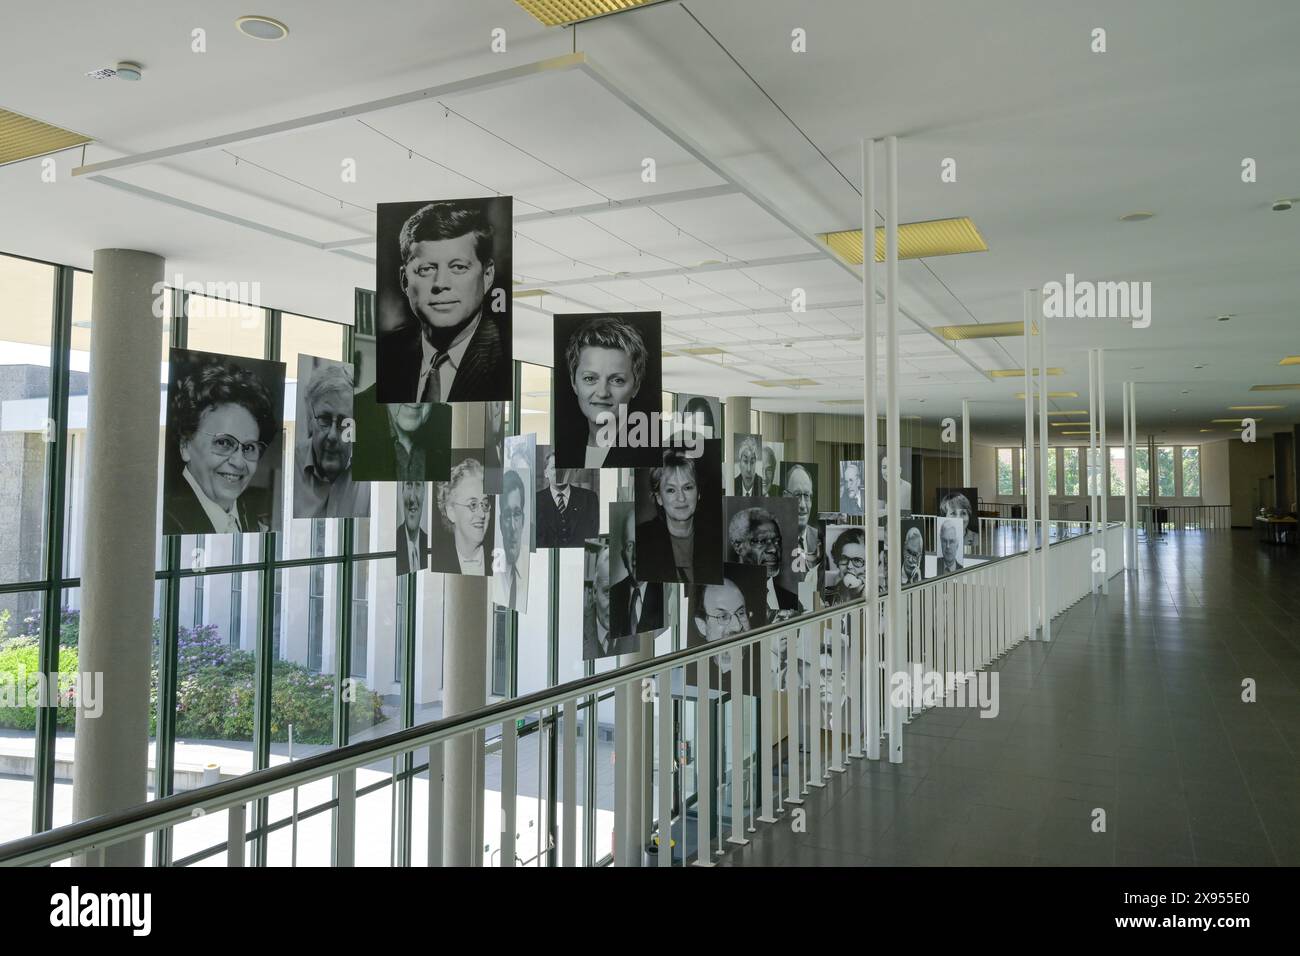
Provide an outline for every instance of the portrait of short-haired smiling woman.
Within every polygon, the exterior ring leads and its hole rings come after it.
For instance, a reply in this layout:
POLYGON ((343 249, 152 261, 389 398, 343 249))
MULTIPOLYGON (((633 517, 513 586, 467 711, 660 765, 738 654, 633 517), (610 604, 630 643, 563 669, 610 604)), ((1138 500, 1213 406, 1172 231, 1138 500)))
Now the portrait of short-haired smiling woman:
POLYGON ((273 530, 279 525, 285 367, 283 363, 171 348, 170 357, 165 435, 163 534, 245 533, 273 530))
POLYGON ((556 427, 554 444, 558 468, 656 467, 662 461, 661 429, 649 416, 662 413, 661 370, 661 315, 657 312, 633 313, 557 314, 554 318, 554 387, 556 427))

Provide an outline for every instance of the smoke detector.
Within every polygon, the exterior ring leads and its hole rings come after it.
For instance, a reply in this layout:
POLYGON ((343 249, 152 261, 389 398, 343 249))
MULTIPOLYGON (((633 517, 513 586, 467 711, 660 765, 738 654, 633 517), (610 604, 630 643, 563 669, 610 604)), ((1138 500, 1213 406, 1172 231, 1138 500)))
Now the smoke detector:
POLYGON ((267 41, 276 41, 285 38, 289 31, 287 25, 278 20, 262 15, 240 16, 235 22, 236 28, 242 33, 250 38, 267 41))
POLYGON ((118 78, 129 81, 137 81, 141 79, 143 68, 137 63, 129 61, 121 61, 114 67, 107 67, 89 71, 84 76, 97 80, 118 78))

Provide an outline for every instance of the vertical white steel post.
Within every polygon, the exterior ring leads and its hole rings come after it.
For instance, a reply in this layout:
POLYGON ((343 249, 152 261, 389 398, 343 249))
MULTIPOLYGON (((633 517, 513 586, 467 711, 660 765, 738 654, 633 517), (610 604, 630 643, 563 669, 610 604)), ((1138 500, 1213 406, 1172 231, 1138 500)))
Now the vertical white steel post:
POLYGON ((1047 411, 1048 375, 1046 338, 1047 322, 1042 305, 1042 290, 1031 290, 1035 313, 1039 326, 1039 428, 1041 511, 1041 544, 1039 584, 1040 593, 1042 640, 1047 641, 1051 639, 1052 607, 1048 599, 1049 580, 1048 567, 1048 557, 1050 549, 1050 510, 1051 490, 1049 486, 1049 455, 1054 452, 1051 448, 1047 411))
POLYGON ((773 751, 776 735, 773 724, 773 716, 775 705, 772 675, 772 635, 767 635, 760 640, 758 649, 760 686, 758 700, 759 708, 758 741, 761 758, 759 788, 761 796, 761 812, 757 819, 761 822, 775 823, 773 795, 773 777, 775 773, 773 751))
MULTIPOLYGON (((971 448, 970 425, 969 400, 963 398, 962 403, 962 451, 963 473, 963 487, 971 487, 971 448)), ((971 502, 972 506, 978 511, 977 502, 971 502)))
POLYGON ((832 680, 832 705, 828 726, 831 733, 831 755, 829 768, 831 772, 841 773, 845 770, 843 757, 844 711, 845 690, 842 628, 842 619, 827 621, 828 626, 822 630, 823 635, 829 635, 831 652, 832 680))
POLYGON ((511 718, 502 721, 501 765, 501 804, 498 824, 500 828, 500 868, 514 868, 516 860, 517 779, 518 769, 517 744, 518 740, 516 719, 511 718))
POLYGON ((1130 549, 1128 535, 1133 523, 1133 516, 1131 512, 1127 478, 1128 468, 1129 442, 1129 383, 1125 381, 1122 385, 1122 402, 1124 465, 1125 472, 1124 501, 1124 518, 1125 524, 1123 554, 1123 567, 1126 572, 1132 567, 1133 556, 1130 549))
POLYGON ((443 747, 442 741, 430 744, 428 760, 429 792, 427 815, 427 866, 438 867, 443 864, 443 824, 444 820, 443 747))
POLYGON ((743 802, 744 756, 744 711, 742 705, 744 673, 744 646, 735 646, 730 653, 731 665, 730 670, 731 686, 729 710, 730 723, 731 789, 731 834, 726 842, 736 845, 746 845, 750 841, 743 836, 745 825, 743 802))
POLYGON ((849 631, 849 679, 850 745, 848 758, 861 758, 862 752, 863 708, 861 653, 862 653, 862 638, 859 613, 852 610, 845 618, 849 631))
POLYGON ((862 633, 867 652, 867 703, 866 754, 869 759, 879 759, 881 738, 878 687, 883 662, 878 626, 880 605, 878 571, 876 557, 879 538, 879 523, 875 508, 879 495, 879 470, 875 464, 878 436, 877 363, 875 237, 875 142, 863 139, 861 143, 862 157, 862 220, 864 251, 863 262, 864 392, 864 452, 866 479, 864 494, 864 513, 871 509, 864 518, 866 551, 866 608, 862 633))
MULTIPOLYGON (((903 632, 900 609, 901 583, 900 562, 901 522, 898 475, 901 475, 899 423, 898 367, 898 143, 896 135, 886 138, 886 351, 887 431, 886 454, 888 461, 886 502, 887 520, 886 546, 889 550, 886 641, 889 664, 886 675, 886 689, 890 686, 894 671, 903 659, 900 645, 903 632)), ((889 716, 889 762, 902 763, 902 708, 893 705, 890 693, 889 716)), ((869 553, 867 563, 872 564, 874 556, 869 553)))
POLYGON ((800 683, 797 666, 800 650, 797 629, 786 632, 787 660, 785 685, 787 728, 788 778, 788 795, 785 802, 795 805, 802 804, 801 791, 802 771, 801 744, 799 715, 800 707, 800 683))
POLYGON ((1025 576, 1027 627, 1027 638, 1033 641, 1037 638, 1034 578, 1035 528, 1035 489, 1033 477, 1034 445, 1033 395, 1034 386, 1031 344, 1034 327, 1034 296, 1027 290, 1023 292, 1025 406, 1024 411, 1025 438, 1022 459, 1022 481, 1025 497, 1026 563, 1025 576))
MULTIPOLYGON (((1096 454, 1095 447, 1097 407, 1096 394, 1096 351, 1089 348, 1088 353, 1089 387, 1089 427, 1088 432, 1089 449, 1088 453, 1089 463, 1087 471, 1088 479, 1089 522, 1088 527, 1091 547, 1096 547, 1097 512, 1098 504, 1096 496, 1096 454)), ((1096 573, 1090 570, 1090 593, 1095 593, 1097 589, 1096 573)))
POLYGON ((658 734, 658 815, 659 819, 658 832, 659 842, 656 854, 658 867, 670 867, 672 863, 672 817, 675 753, 675 741, 673 729, 673 702, 670 670, 665 670, 657 674, 658 734))
POLYGON ((711 677, 713 658, 707 657, 697 663, 697 699, 695 724, 698 738, 696 766, 697 780, 697 806, 698 826, 696 866, 713 867, 712 826, 713 800, 715 793, 711 734, 712 710, 711 677))
POLYGON ((576 844, 577 797, 576 788, 577 712, 576 699, 568 699, 563 704, 563 734, 562 789, 563 797, 561 851, 561 865, 565 867, 576 866, 576 844))
POLYGON ((1108 527, 1109 478, 1109 450, 1107 446, 1106 409, 1106 384, 1104 364, 1104 349, 1097 349, 1098 415, 1099 432, 1098 443, 1100 519, 1103 566, 1101 577, 1101 593, 1106 596, 1109 592, 1109 581, 1111 556, 1109 552, 1110 537, 1108 527))

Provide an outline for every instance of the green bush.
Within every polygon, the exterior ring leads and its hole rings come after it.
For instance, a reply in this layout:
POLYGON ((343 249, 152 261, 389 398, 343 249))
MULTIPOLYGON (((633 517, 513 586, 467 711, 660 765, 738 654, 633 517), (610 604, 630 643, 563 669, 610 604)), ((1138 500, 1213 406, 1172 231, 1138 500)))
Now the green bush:
MULTIPOLYGON (((231 648, 213 624, 178 629, 175 736, 182 739, 252 740, 257 665, 253 653, 231 648)), ((301 664, 276 660, 271 668, 271 740, 287 742, 289 724, 293 724, 295 743, 330 745, 333 739, 334 675, 316 673, 301 664)), ((0 618, 0 683, 39 671, 39 619, 28 618, 22 633, 7 638, 8 618, 0 618)), ((62 612, 59 668, 61 675, 78 673, 79 613, 66 609, 62 612)), ((354 722, 365 727, 382 721, 382 696, 358 684, 351 707, 354 722)), ((0 708, 0 728, 35 730, 35 707, 0 708)), ((157 661, 161 628, 156 619, 153 626, 154 664, 152 668, 150 732, 156 734, 158 679, 157 661)), ((75 728, 75 709, 59 708, 57 725, 62 731, 75 728)))
MULTIPOLYGON (((23 637, 9 639, 6 647, 0 651, 0 699, 13 693, 15 705, 21 700, 27 706, 6 706, 12 702, 5 698, 0 704, 0 728, 34 730, 36 726, 36 708, 26 700, 28 677, 40 671, 39 648, 35 642, 19 643, 23 637)), ((77 654, 75 649, 61 648, 59 655, 59 673, 62 678, 77 674, 77 654)), ((57 711, 57 727, 61 730, 72 730, 75 725, 75 709, 61 706, 57 711)))

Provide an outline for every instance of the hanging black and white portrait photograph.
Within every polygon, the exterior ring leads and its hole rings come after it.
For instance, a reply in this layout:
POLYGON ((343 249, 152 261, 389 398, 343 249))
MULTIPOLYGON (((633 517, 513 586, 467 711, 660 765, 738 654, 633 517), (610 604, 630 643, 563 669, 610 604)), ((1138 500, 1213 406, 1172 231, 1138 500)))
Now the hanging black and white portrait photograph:
POLYGON ((723 498, 726 542, 726 561, 763 567, 766 578, 766 606, 768 610, 768 623, 784 620, 810 610, 799 598, 799 585, 802 575, 796 575, 793 568, 795 547, 798 538, 795 501, 784 498, 744 498, 736 496, 723 498))
POLYGON ((452 463, 448 481, 433 483, 434 512, 435 516, 430 569, 442 573, 484 576, 492 573, 491 549, 495 540, 494 498, 484 490, 483 449, 452 449, 452 463))
POLYGON ((704 438, 722 438, 721 423, 722 418, 721 403, 719 397, 678 393, 677 415, 683 430, 691 431, 704 438))
POLYGON ((963 570, 965 566, 965 553, 964 530, 962 519, 955 517, 942 517, 937 520, 936 574, 943 575, 963 570))
POLYGON ((537 470, 536 487, 537 510, 536 547, 541 548, 581 548, 586 540, 599 535, 600 521, 599 473, 596 469, 574 469, 558 467, 553 446, 538 445, 536 451, 537 470))
MULTIPOLYGON (((717 583, 692 586, 688 591, 687 647, 698 648, 743 634, 767 623, 766 594, 767 578, 762 568, 738 563, 724 563, 721 578, 717 583)), ((729 690, 731 669, 747 664, 753 652, 746 654, 739 649, 723 651, 711 658, 710 686, 729 690)), ((698 687, 697 666, 688 664, 685 681, 690 685, 698 687)), ((750 688, 750 668, 746 667, 742 688, 747 693, 750 688)))
POLYGON ((823 602, 828 606, 835 606, 859 599, 864 596, 867 576, 866 559, 866 534, 863 526, 838 524, 826 526, 827 544, 827 557, 822 594, 823 602))
POLYGON ((174 348, 170 350, 165 437, 162 531, 164 535, 255 532, 277 530, 281 519, 285 364, 261 360, 174 348))
POLYGON ((293 518, 328 518, 367 517, 370 513, 370 484, 353 479, 352 468, 355 431, 354 413, 354 384, 351 364, 303 354, 298 359, 295 403, 295 424, 293 518))
POLYGON ((642 638, 637 634, 618 637, 613 634, 610 592, 611 554, 608 536, 599 536, 584 541, 583 630, 583 660, 593 660, 638 652, 642 638))
POLYGON ((767 490, 762 473, 762 454, 763 444, 761 435, 737 433, 732 435, 731 464, 731 491, 735 496, 746 497, 765 497, 767 490))
POLYGON ((900 579, 903 586, 919 583, 928 576, 926 568, 924 522, 919 518, 902 518, 900 525, 901 554, 900 579))
MULTIPOLYGON (((353 352, 355 430, 352 457, 352 475, 355 480, 388 482, 405 480, 422 481, 445 480, 450 470, 451 410, 450 405, 413 402, 390 404, 379 404, 375 379, 375 346, 373 337, 357 332, 353 352)), ((358 290, 358 306, 372 307, 374 298, 358 290)), ((358 308, 359 318, 366 314, 365 308, 358 308)))
POLYGON ((483 440, 485 479, 487 492, 491 494, 500 494, 502 489, 502 475, 504 464, 504 448, 506 409, 507 402, 484 402, 484 435, 483 440))
POLYGON ((428 565, 429 544, 426 500, 429 486, 425 482, 407 481, 392 484, 397 497, 396 510, 398 521, 394 538, 396 573, 399 576, 425 569, 428 565))
POLYGON ((824 556, 823 544, 818 523, 818 465, 814 463, 783 461, 780 469, 777 495, 795 501, 798 526, 797 546, 804 554, 805 560, 810 568, 817 566, 824 556))
POLYGON ((425 202, 378 203, 377 209, 376 250, 376 301, 377 399, 380 404, 508 401, 512 398, 513 374, 511 272, 512 198, 501 197, 425 202))
POLYGON ((961 519, 963 528, 963 540, 968 552, 975 548, 978 536, 978 489, 974 487, 948 488, 941 487, 936 490, 937 506, 935 513, 942 517, 951 517, 961 519))
POLYGON ((636 634, 658 635, 671 622, 666 614, 666 585, 649 582, 638 567, 636 505, 631 500, 609 504, 609 533, 611 569, 610 590, 610 626, 615 638, 636 634))
POLYGON ((912 449, 908 447, 900 448, 899 461, 891 468, 888 461, 887 449, 881 446, 877 448, 877 471, 878 475, 877 488, 877 516, 885 516, 887 509, 887 501, 886 497, 890 472, 897 482, 898 506, 900 514, 906 515, 911 514, 913 508, 912 485, 912 449))
POLYGON ((530 556, 533 546, 536 487, 533 476, 535 463, 535 435, 505 437, 503 444, 504 466, 496 516, 493 554, 493 600, 497 605, 522 612, 528 608, 530 556))
POLYGON ((645 580, 658 582, 715 583, 721 580, 723 549, 721 462, 722 440, 705 439, 698 457, 692 458, 680 449, 665 449, 654 468, 637 469, 634 476, 634 492, 637 524, 636 545, 638 570, 645 580))
POLYGON ((849 460, 839 462, 839 512, 845 515, 859 516, 864 514, 864 461, 849 460))
POLYGON ((784 460, 784 442, 764 441, 762 455, 762 470, 764 486, 763 494, 767 496, 776 497, 781 495, 780 484, 781 465, 784 460))
POLYGON ((585 468, 653 467, 662 449, 661 314, 654 312, 588 314, 555 314, 554 319, 554 370, 555 446, 559 466, 585 468))

